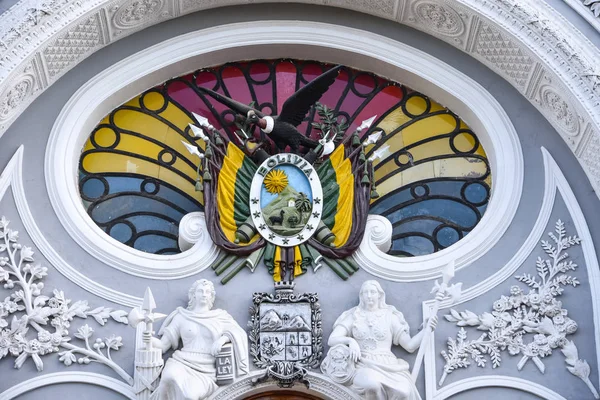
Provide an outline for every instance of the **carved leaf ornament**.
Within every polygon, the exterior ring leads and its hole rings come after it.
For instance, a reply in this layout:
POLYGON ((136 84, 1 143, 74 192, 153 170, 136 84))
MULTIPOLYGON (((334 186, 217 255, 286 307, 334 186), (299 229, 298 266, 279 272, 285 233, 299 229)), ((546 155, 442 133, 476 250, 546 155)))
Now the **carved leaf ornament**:
POLYGON ((42 371, 44 366, 42 357, 52 353, 58 353, 60 361, 68 366, 74 363, 85 364, 96 362, 106 365, 113 369, 129 384, 133 383, 133 378, 112 360, 111 350, 116 351, 122 346, 122 337, 114 335, 104 339, 100 338, 93 339, 94 329, 87 324, 78 328, 73 336, 84 342, 84 346, 72 345, 69 330, 73 330, 71 325, 75 318, 86 319, 91 316, 101 327, 110 319, 123 324, 128 323, 126 311, 103 307, 91 308, 86 301, 73 301, 65 296, 64 292, 58 289, 54 289, 51 296, 45 295, 43 278, 48 275, 48 268, 34 263, 33 250, 19 243, 19 232, 9 228, 10 222, 3 216, 0 220, 0 282, 5 290, 11 292, 0 304, 0 359, 10 356, 15 357, 15 368, 21 368, 28 359, 32 359, 38 371, 42 371))
POLYGON ((537 276, 527 273, 514 277, 522 284, 511 286, 509 296, 502 296, 493 303, 493 311, 478 315, 468 310, 461 312, 452 309, 444 318, 460 327, 456 338, 448 338, 447 349, 441 352, 445 362, 444 371, 439 384, 442 385, 447 375, 461 368, 467 368, 473 363, 482 368, 487 366, 489 361, 493 368, 500 367, 502 360, 502 353, 506 351, 512 356, 522 356, 517 366, 520 371, 530 359, 542 373, 546 370, 542 359, 553 354, 553 350, 560 349, 565 356, 568 371, 583 380, 598 400, 598 393, 589 378, 590 368, 587 361, 579 359, 576 344, 566 338, 578 330, 578 324, 568 316, 568 311, 557 298, 562 295, 567 286, 577 287, 581 282, 569 272, 574 271, 579 266, 570 259, 566 250, 581 243, 580 237, 568 236, 563 221, 557 220, 554 233, 549 233, 550 241, 542 240, 541 246, 548 258, 537 257, 536 266, 537 276), (468 339, 465 327, 474 327, 483 332, 477 339, 468 339))

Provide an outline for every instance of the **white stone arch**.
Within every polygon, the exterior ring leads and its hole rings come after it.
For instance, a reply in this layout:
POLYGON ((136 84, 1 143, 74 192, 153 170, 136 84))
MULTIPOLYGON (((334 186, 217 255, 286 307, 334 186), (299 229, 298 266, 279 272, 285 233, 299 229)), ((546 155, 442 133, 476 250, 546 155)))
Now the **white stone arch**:
MULTIPOLYGON (((523 0, 294 0, 295 3, 324 4, 370 14, 418 29, 445 41, 477 59, 497 73, 527 98, 554 126, 581 164, 596 191, 600 196, 600 68, 597 64, 600 52, 587 38, 555 10, 543 1, 523 0)), ((65 0, 54 3, 53 9, 39 11, 32 0, 22 0, 0 18, 0 46, 0 136, 34 99, 61 76, 95 51, 130 34, 169 19, 219 6, 267 3, 272 0, 226 0, 217 2, 181 0, 99 0, 89 1, 65 0)))
MULTIPOLYGON (((97 122, 116 107, 142 92, 174 76, 182 75, 201 66, 217 65, 237 59, 284 58, 317 59, 377 73, 430 96, 462 117, 477 134, 487 154, 492 170, 492 197, 483 218, 470 234, 449 248, 426 256, 403 258, 391 256, 380 250, 382 237, 379 226, 370 226, 356 257, 364 269, 385 279, 407 282, 438 277, 449 259, 456 260, 456 267, 460 269, 482 256, 500 239, 512 221, 520 200, 523 178, 523 157, 516 132, 505 112, 490 94, 472 79, 437 59, 417 49, 373 33, 331 24, 297 21, 261 21, 258 28, 256 23, 237 23, 193 32, 170 39, 130 56, 94 77, 79 89, 64 106, 52 129, 46 150, 45 171, 49 197, 59 219, 72 238, 91 254, 106 264, 131 274, 156 279, 176 279, 194 274, 208 267, 218 254, 206 231, 191 249, 180 254, 167 256, 144 253, 116 241, 99 228, 86 213, 80 199, 76 172, 81 149, 97 122)), ((386 229, 384 236, 392 233, 386 229)))
MULTIPOLYGON (((254 385, 251 381, 264 375, 264 371, 255 371, 227 386, 220 388, 211 396, 209 400, 242 400, 249 396, 272 390, 278 389, 276 382, 271 380, 254 385)), ((321 374, 317 373, 309 372, 306 378, 310 383, 310 390, 300 384, 296 384, 291 390, 302 393, 310 394, 325 398, 329 400, 359 400, 360 398, 347 388, 333 382, 321 374)))

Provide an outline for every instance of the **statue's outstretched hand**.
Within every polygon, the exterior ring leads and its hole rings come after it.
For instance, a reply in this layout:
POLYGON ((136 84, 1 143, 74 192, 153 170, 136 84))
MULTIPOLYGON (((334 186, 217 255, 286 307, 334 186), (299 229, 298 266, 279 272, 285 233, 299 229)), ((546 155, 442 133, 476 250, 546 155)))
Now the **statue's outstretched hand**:
POLYGON ((230 341, 229 340, 226 336, 222 336, 214 342, 211 350, 211 354, 216 357, 221 350, 222 346, 226 343, 230 341))
POLYGON ((352 338, 351 337, 348 344, 349 346, 350 352, 350 356, 353 362, 357 362, 360 358, 361 352, 359 344, 352 338))
POLYGON ((427 324, 428 327, 433 331, 436 329, 438 321, 438 319, 437 315, 434 316, 428 319, 427 324))

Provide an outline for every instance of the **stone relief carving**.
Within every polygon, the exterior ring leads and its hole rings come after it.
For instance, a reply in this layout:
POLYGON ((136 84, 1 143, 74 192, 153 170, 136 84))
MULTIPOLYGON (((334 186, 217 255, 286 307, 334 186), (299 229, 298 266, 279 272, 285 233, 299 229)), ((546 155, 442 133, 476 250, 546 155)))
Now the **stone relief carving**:
POLYGON ((166 0, 134 0, 122 3, 118 2, 108 8, 109 15, 112 14, 111 23, 112 21, 111 30, 115 38, 133 29, 137 29, 161 18, 169 17, 170 14, 166 0))
POLYGON ((71 301, 61 290, 55 289, 52 296, 43 294, 44 284, 43 279, 48 273, 48 268, 34 263, 32 248, 19 244, 19 232, 9 228, 10 223, 4 216, 0 218, 0 281, 5 289, 13 292, 0 303, 0 359, 10 355, 15 357, 15 368, 20 368, 31 357, 38 371, 43 371, 42 356, 58 352, 59 358, 67 367, 76 362, 80 364, 88 364, 93 361, 106 365, 114 370, 124 380, 132 385, 134 379, 111 359, 111 350, 117 351, 122 345, 122 338, 114 335, 104 339, 98 338, 90 345, 94 331, 88 324, 79 327, 74 336, 86 343, 83 347, 72 344, 69 330, 75 317, 83 319, 94 318, 98 324, 103 325, 110 319, 120 323, 127 323, 127 312, 106 307, 91 308, 86 301, 71 301))
POLYGON ((568 312, 557 298, 563 294, 566 286, 578 287, 579 281, 575 276, 569 275, 569 271, 576 271, 577 265, 569 257, 566 250, 581 243, 578 236, 568 236, 563 222, 558 220, 555 227, 555 233, 548 233, 552 241, 542 240, 541 245, 548 258, 538 257, 536 264, 537 276, 525 273, 515 278, 527 287, 516 285, 511 286, 509 296, 502 296, 493 303, 493 311, 479 315, 467 310, 461 312, 451 309, 450 314, 445 316, 447 320, 461 327, 456 338, 448 338, 448 349, 441 352, 445 362, 444 371, 439 383, 443 384, 448 374, 460 368, 468 368, 473 362, 482 368, 491 363, 493 369, 501 365, 503 351, 507 351, 512 356, 522 355, 517 367, 520 371, 530 359, 542 373, 546 370, 542 359, 552 355, 554 350, 559 348, 565 356, 566 367, 571 373, 584 381, 596 399, 600 398, 599 394, 589 379, 590 367, 586 361, 579 359, 576 345, 566 337, 576 332, 578 327, 576 322, 568 317, 568 312), (485 332, 477 339, 467 339, 466 327, 474 327, 485 332))
POLYGON ((600 0, 583 0, 583 4, 588 8, 589 8, 596 18, 600 18, 600 0))
MULTIPOLYGON (((394 307, 386 303, 385 293, 377 281, 369 280, 362 284, 359 297, 359 305, 343 313, 336 321, 328 341, 331 347, 326 358, 321 365, 321 370, 336 383, 349 385, 353 391, 367 399, 385 399, 398 398, 410 400, 421 399, 406 361, 397 358, 391 351, 391 345, 399 345, 409 352, 415 351, 420 345, 427 330, 434 330, 437 323, 436 315, 426 323, 426 328, 411 338, 409 331, 409 327, 404 318, 403 314, 394 307)), ((436 299, 445 297, 443 291, 439 291, 436 299)))
POLYGON ((534 65, 534 61, 527 51, 524 50, 488 23, 482 23, 477 34, 473 52, 479 55, 493 65, 509 78, 519 87, 525 89, 534 65))
MULTIPOLYGON (((395 9, 397 5, 397 0, 379 0, 375 1, 369 0, 322 0, 323 4, 327 5, 353 9, 362 11, 367 13, 381 16, 385 18, 393 18, 395 14, 395 9)), ((318 0, 309 0, 308 2, 316 3, 318 0)))
POLYGON ((600 177, 600 158, 598 155, 600 154, 600 134, 597 132, 593 132, 590 139, 581 154, 581 160, 594 175, 600 177))
POLYGON ((45 48, 42 54, 46 64, 47 72, 50 78, 58 77, 67 70, 69 65, 83 58, 89 52, 98 46, 102 43, 102 34, 98 15, 94 15, 76 26, 59 38, 52 44, 45 48))
POLYGON ((441 34, 451 36, 457 36, 462 34, 465 30, 465 25, 459 13, 452 8, 445 4, 432 1, 421 1, 413 3, 414 16, 430 29, 441 34))
POLYGON ((25 99, 33 93, 35 88, 35 76, 27 71, 17 79, 15 84, 6 90, 0 98, 0 122, 9 120, 18 113, 19 108, 25 99))
POLYGON ((560 94, 564 92, 555 86, 550 84, 546 78, 546 83, 540 85, 538 90, 539 102, 543 109, 547 110, 552 115, 564 134, 566 134, 571 142, 571 146, 575 144, 573 138, 582 132, 579 119, 579 116, 573 105, 560 94))
POLYGON ((265 369, 263 376, 253 379, 254 384, 261 383, 272 377, 280 387, 292 387, 295 382, 301 382, 309 388, 311 383, 307 380, 308 368, 318 368, 323 353, 321 319, 321 312, 317 294, 313 293, 294 294, 294 282, 276 282, 274 294, 264 293, 253 293, 253 305, 250 309, 251 318, 248 324, 250 331, 250 353, 256 366, 265 369))
MULTIPOLYGON (((161 374, 160 382, 150 398, 154 400, 161 400, 165 399, 176 400, 192 399, 197 400, 208 398, 218 387, 222 380, 229 383, 234 376, 240 376, 249 374, 247 334, 226 311, 219 309, 212 309, 216 295, 213 283, 205 279, 194 282, 188 293, 189 302, 187 308, 179 307, 168 316, 159 331, 160 339, 152 337, 152 326, 144 331, 145 350, 157 349, 164 353, 170 349, 176 350, 167 361, 161 374), (178 349, 181 340, 183 347, 178 349)), ((155 317, 149 315, 155 306, 153 301, 145 300, 144 310, 150 319, 155 317)), ((150 385, 154 379, 149 379, 150 385)))

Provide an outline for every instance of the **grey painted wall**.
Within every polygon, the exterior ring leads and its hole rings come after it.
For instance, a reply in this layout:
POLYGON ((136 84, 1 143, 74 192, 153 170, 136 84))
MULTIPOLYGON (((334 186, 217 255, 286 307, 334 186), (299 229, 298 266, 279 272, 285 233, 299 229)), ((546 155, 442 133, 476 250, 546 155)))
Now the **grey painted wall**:
MULTIPOLYGON (((79 87, 92 77, 121 59, 147 47, 183 33, 221 24, 266 19, 288 19, 326 22, 350 26, 384 35, 429 53, 468 75, 487 89, 501 104, 511 119, 519 135, 525 156, 525 178, 523 196, 513 223, 499 243, 482 258, 457 274, 456 280, 468 287, 496 272, 513 256, 530 232, 540 208, 543 190, 543 167, 540 146, 546 147, 556 160, 572 187, 585 214, 596 246, 596 251, 600 250, 600 222, 597 217, 598 200, 578 163, 563 141, 546 120, 512 87, 481 64, 458 50, 430 36, 392 22, 343 10, 316 6, 271 4, 217 9, 187 16, 155 26, 119 41, 94 54, 64 76, 35 101, 2 138, 0 149, 0 170, 5 166, 20 144, 25 144, 24 178, 27 199, 37 222, 49 241, 65 260, 87 276, 101 284, 132 295, 142 296, 146 286, 150 286, 154 292, 160 312, 168 313, 177 306, 186 304, 187 289, 195 279, 206 278, 218 281, 211 271, 205 271, 193 277, 170 281, 155 281, 129 276, 97 261, 76 244, 65 231, 53 212, 45 187, 43 165, 45 146, 51 128, 62 107, 79 87)), ((316 275, 311 272, 297 280, 297 291, 315 291, 319 293, 323 310, 324 334, 328 336, 335 318, 343 311, 357 304, 358 289, 363 281, 372 277, 361 270, 345 283, 324 266, 316 275)), ((521 374, 516 371, 517 357, 512 358, 504 353, 506 359, 501 368, 497 370, 472 368, 454 373, 448 378, 447 383, 476 374, 502 374, 527 378, 561 392, 569 399, 589 399, 591 395, 583 383, 564 369, 564 357, 557 353, 545 361, 548 370, 542 376, 529 362, 521 374)), ((215 307, 227 309, 242 326, 246 324, 252 291, 271 291, 272 282, 264 268, 259 267, 253 275, 245 270, 226 286, 216 285, 218 298, 215 307)), ((572 336, 592 367, 592 382, 598 382, 589 297, 585 287, 569 290, 562 300, 580 326, 580 330, 572 336)), ((421 302, 430 298, 431 281, 407 284, 380 281, 388 295, 388 302, 403 311, 414 335, 421 322, 421 302)), ((114 393, 80 385, 57 385, 21 396, 28 399, 62 398, 66 400, 86 398, 118 398, 114 393)), ((49 277, 45 280, 47 291, 59 286, 71 299, 86 299, 93 305, 110 305, 104 300, 90 295, 61 276, 59 272, 50 267, 49 277)), ((125 345, 114 359, 132 374, 133 367, 133 329, 113 323, 97 330, 103 336, 114 332, 124 336, 125 345)), ((17 383, 36 376, 35 368, 29 360, 20 371, 12 369, 12 359, 2 359, 0 363, 0 392, 17 383)), ((491 311, 491 303, 502 294, 507 294, 512 282, 506 282, 484 296, 457 308, 478 312, 491 311)), ((462 399, 486 397, 533 398, 513 391, 484 389, 454 397, 462 399)), ((6 215, 24 233, 9 191, 0 204, 0 215, 6 215)), ((435 335, 437 351, 445 347, 445 338, 456 334, 457 328, 444 321, 435 335)), ((550 222, 552 230, 555 219, 560 218, 567 222, 571 233, 570 217, 559 198, 550 222)), ((66 370, 55 355, 45 356, 45 373, 66 370)), ((576 274, 583 283, 587 282, 580 252, 577 248, 571 255, 582 267, 576 274)), ((92 365, 84 367, 72 366, 68 368, 105 373, 117 377, 110 369, 92 365)), ((542 253, 537 248, 523 266, 533 272, 535 258, 542 253)), ((397 349, 398 354, 412 362, 412 357, 397 349)), ((51 267, 38 253, 36 259, 51 267)), ((23 234, 22 243, 32 242, 23 234)))

